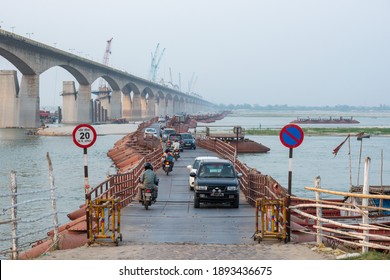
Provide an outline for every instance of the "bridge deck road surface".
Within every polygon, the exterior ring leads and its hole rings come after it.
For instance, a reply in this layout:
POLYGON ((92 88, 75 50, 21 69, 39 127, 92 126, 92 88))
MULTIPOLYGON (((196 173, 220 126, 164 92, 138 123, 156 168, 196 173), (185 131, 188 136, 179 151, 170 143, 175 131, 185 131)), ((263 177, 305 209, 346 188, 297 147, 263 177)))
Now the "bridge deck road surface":
POLYGON ((250 206, 245 200, 244 194, 240 193, 240 208, 232 208, 228 205, 218 204, 201 204, 201 208, 194 208, 193 204, 194 192, 190 190, 188 182, 189 174, 188 165, 192 165, 195 157, 216 154, 201 148, 194 150, 185 149, 174 165, 173 171, 167 175, 160 169, 156 171, 160 179, 157 203, 151 205, 147 211, 138 201, 134 201, 128 206, 121 210, 121 231, 124 242, 139 243, 183 243, 206 244, 254 244, 253 235, 255 231, 255 208, 250 206))

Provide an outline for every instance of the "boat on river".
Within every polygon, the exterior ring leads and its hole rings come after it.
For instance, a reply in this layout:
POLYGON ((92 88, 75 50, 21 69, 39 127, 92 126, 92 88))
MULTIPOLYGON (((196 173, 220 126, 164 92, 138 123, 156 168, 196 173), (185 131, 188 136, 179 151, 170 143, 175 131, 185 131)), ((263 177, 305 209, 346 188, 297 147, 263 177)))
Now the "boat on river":
POLYGON ((300 124, 356 124, 361 123, 351 117, 346 118, 341 116, 342 117, 334 118, 335 117, 324 118, 320 117, 316 118, 309 118, 311 117, 303 118, 299 118, 299 117, 295 120, 294 120, 289 123, 300 124))

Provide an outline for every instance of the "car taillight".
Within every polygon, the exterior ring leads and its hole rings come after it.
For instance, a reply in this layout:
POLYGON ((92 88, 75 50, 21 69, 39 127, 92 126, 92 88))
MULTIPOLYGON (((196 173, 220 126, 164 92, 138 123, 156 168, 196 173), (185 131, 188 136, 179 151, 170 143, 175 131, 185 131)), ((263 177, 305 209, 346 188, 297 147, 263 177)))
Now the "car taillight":
POLYGON ((146 189, 147 194, 148 193, 151 193, 151 189, 146 189))

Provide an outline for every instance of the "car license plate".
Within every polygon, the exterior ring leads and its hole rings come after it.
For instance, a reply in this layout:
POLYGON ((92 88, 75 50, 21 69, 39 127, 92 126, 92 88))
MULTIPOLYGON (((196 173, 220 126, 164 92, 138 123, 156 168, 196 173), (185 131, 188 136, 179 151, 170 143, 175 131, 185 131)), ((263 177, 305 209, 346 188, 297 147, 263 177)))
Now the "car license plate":
POLYGON ((145 197, 151 197, 151 193, 145 193, 145 197))
POLYGON ((224 196, 224 193, 211 193, 211 196, 219 196, 217 197, 221 196, 224 196))

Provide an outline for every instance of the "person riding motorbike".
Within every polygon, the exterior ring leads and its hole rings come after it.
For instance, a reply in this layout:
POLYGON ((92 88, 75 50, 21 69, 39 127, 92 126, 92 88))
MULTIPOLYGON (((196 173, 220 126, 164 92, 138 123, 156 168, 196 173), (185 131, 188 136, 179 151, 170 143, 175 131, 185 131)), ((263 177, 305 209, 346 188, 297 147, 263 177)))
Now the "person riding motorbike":
POLYGON ((170 149, 166 149, 165 152, 162 157, 162 162, 168 161, 171 167, 171 169, 173 169, 174 163, 174 159, 172 153, 170 149))
POLYGON ((173 151, 177 150, 180 151, 180 144, 176 138, 175 140, 172 144, 171 146, 173 151))
POLYGON ((158 187, 159 179, 157 175, 153 170, 153 166, 150 162, 146 162, 144 165, 144 171, 141 175, 139 179, 140 183, 142 183, 142 185, 138 190, 138 194, 140 202, 142 201, 141 189, 148 189, 148 188, 152 189, 153 199, 154 200, 156 200, 158 195, 158 187))
POLYGON ((171 146, 172 150, 173 153, 177 153, 179 158, 180 156, 180 144, 176 138, 175 140, 171 146))

